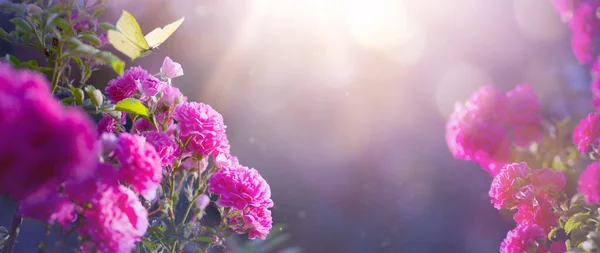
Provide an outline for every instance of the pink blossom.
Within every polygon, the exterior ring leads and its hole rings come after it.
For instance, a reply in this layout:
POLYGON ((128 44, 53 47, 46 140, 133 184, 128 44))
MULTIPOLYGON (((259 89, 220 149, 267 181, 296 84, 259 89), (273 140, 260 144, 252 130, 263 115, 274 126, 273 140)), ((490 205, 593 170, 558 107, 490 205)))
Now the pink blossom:
POLYGON ((551 169, 541 168, 543 169, 538 169, 533 172, 530 177, 531 184, 540 192, 540 196, 548 200, 552 200, 558 198, 562 194, 564 189, 566 185, 566 177, 562 172, 550 170, 551 169))
POLYGON ((551 205, 549 201, 541 199, 534 206, 530 203, 526 203, 517 205, 518 212, 514 216, 514 220, 519 224, 534 224, 538 226, 544 230, 544 234, 550 232, 551 228, 557 226, 558 215, 554 212, 551 205))
POLYGON ((97 203, 87 215, 85 226, 81 226, 79 229, 80 234, 86 238, 88 238, 95 244, 95 248, 100 252, 107 253, 131 253, 135 245, 146 232, 148 228, 147 211, 143 206, 136 194, 125 186, 120 185, 115 187, 109 187, 105 191, 101 192, 97 203))
POLYGON ((98 163, 94 175, 81 182, 75 182, 69 181, 65 183, 64 192, 68 197, 77 207, 78 212, 84 214, 88 212, 88 204, 92 206, 98 205, 98 201, 101 197, 101 193, 112 187, 116 187, 118 184, 118 178, 116 173, 116 169, 112 164, 106 163, 98 163))
POLYGON ((162 179, 162 172, 161 159, 153 146, 148 143, 142 136, 126 133, 122 133, 119 137, 115 153, 121 167, 119 172, 123 181, 131 185, 133 189, 139 193, 148 200, 153 200, 162 179))
POLYGON ((175 158, 179 156, 181 151, 179 146, 174 139, 163 132, 153 131, 143 132, 142 135, 146 140, 149 143, 154 147, 158 154, 160 158, 162 167, 167 167, 165 166, 171 165, 175 158))
POLYGON ((167 78, 171 79, 184 75, 183 70, 180 64, 175 62, 169 57, 165 57, 163 64, 160 70, 161 74, 167 78))
POLYGON ((158 101, 159 106, 168 107, 172 108, 179 104, 187 102, 187 97, 183 96, 179 89, 170 85, 168 85, 163 89, 162 94, 162 96, 158 101))
POLYGON ((111 133, 104 133, 99 137, 100 144, 102 148, 102 152, 105 154, 109 154, 113 153, 116 148, 118 140, 118 138, 115 134, 111 133))
POLYGON ((562 21, 567 21, 571 18, 572 14, 572 6, 569 4, 573 1, 567 0, 554 0, 552 1, 557 11, 561 17, 562 21))
POLYGON ((533 142, 539 142, 543 137, 541 130, 541 116, 539 115, 540 107, 537 95, 528 83, 518 85, 507 93, 507 109, 509 113, 506 114, 507 125, 510 127, 513 141, 517 145, 526 148, 533 142))
POLYGON ((533 248, 537 250, 538 247, 535 244, 536 241, 545 238, 543 233, 543 229, 534 224, 524 223, 522 224, 518 224, 516 228, 508 232, 506 237, 502 243, 501 242, 500 253, 518 253, 529 252, 528 250, 533 248))
POLYGON ((210 157, 206 156, 203 156, 201 160, 196 159, 198 158, 190 157, 189 151, 188 153, 183 156, 185 157, 189 157, 182 162, 181 167, 182 168, 188 170, 192 170, 200 172, 200 173, 204 171, 207 167, 209 163, 208 158, 210 157))
POLYGON ((226 168, 237 167, 241 165, 236 157, 228 153, 222 153, 216 156, 214 161, 216 165, 219 169, 226 168))
POLYGON ((235 216, 230 219, 230 223, 233 223, 232 228, 239 234, 249 233, 248 234, 249 239, 253 240, 257 238, 266 239, 272 226, 272 220, 271 211, 264 207, 256 207, 253 206, 245 208, 240 214, 235 216))
POLYGON ((51 183, 41 187, 34 192, 23 199, 19 203, 18 211, 22 216, 37 219, 46 223, 51 224, 57 222, 63 226, 65 226, 76 220, 75 205, 70 200, 58 192, 58 185, 51 183))
POLYGON ((599 6, 599 1, 580 1, 575 7, 573 11, 571 20, 568 22, 572 33, 572 46, 574 54, 580 63, 585 64, 589 63, 594 59, 593 51, 594 37, 598 35, 600 30, 600 22, 596 16, 596 10, 599 6))
POLYGON ((196 207, 200 209, 204 209, 209 205, 211 200, 210 199, 207 194, 202 194, 196 199, 195 203, 196 207))
POLYGON ((145 84, 147 80, 151 80, 156 77, 154 77, 145 70, 138 66, 139 67, 132 67, 126 70, 123 75, 109 81, 108 85, 105 90, 107 97, 111 102, 116 103, 124 99, 128 98, 133 97, 138 89, 138 82, 141 85, 145 84))
POLYGON ((528 184, 527 179, 528 175, 532 172, 525 162, 519 163, 507 164, 493 179, 489 193, 492 202, 497 209, 508 208, 512 208, 521 202, 518 197, 519 191, 528 184))
POLYGON ((0 145, 0 193, 6 193, 15 200, 21 199, 48 182, 62 182, 66 180, 81 180, 92 173, 95 161, 95 140, 97 136, 92 120, 82 111, 74 108, 66 108, 60 105, 52 96, 49 90, 50 85, 44 77, 36 73, 22 70, 16 71, 6 64, 0 64, 0 137, 3 142, 11 145, 0 145))
POLYGON ((486 118, 485 113, 473 107, 467 107, 457 104, 455 111, 450 117, 446 126, 446 141, 451 152, 455 158, 465 160, 471 160, 480 163, 492 175, 496 175, 501 167, 497 165, 504 165, 509 161, 510 155, 510 141, 506 130, 503 125, 496 121, 486 118))
POLYGON ((153 76, 149 76, 144 79, 140 79, 136 80, 136 85, 138 89, 142 91, 142 95, 141 99, 144 100, 148 98, 146 97, 151 97, 156 95, 160 92, 164 90, 167 85, 167 83, 161 81, 155 77, 153 76))
POLYGON ((600 162, 596 162, 587 166, 587 168, 581 173, 579 181, 578 191, 584 195, 585 199, 588 204, 595 204, 600 203, 600 162))
POLYGON ((115 119, 109 115, 107 114, 102 114, 102 117, 99 122, 97 127, 97 131, 99 135, 103 133, 115 133, 117 129, 117 123, 115 119))
POLYGON ((564 253, 568 251, 566 245, 564 241, 556 241, 551 244, 548 251, 550 253, 564 253))
POLYGON ((223 117, 210 106, 202 103, 192 102, 187 102, 178 106, 173 114, 173 118, 178 120, 181 133, 180 137, 182 141, 186 141, 190 139, 188 149, 202 155, 211 155, 215 156, 221 153, 229 153, 229 146, 225 131, 226 127, 223 122, 223 117))
POLYGON ((250 169, 246 167, 238 166, 239 167, 221 169, 210 178, 208 190, 209 192, 220 196, 216 203, 221 206, 226 207, 232 207, 238 210, 242 210, 248 206, 263 207, 272 207, 273 203, 270 198, 271 196, 270 186, 255 169, 250 169))
POLYGON ((598 140, 600 137, 600 114, 596 113, 590 113, 586 118, 582 119, 579 123, 575 128, 573 132, 573 142, 578 148, 581 153, 585 153, 589 152, 590 148, 598 145, 598 140))

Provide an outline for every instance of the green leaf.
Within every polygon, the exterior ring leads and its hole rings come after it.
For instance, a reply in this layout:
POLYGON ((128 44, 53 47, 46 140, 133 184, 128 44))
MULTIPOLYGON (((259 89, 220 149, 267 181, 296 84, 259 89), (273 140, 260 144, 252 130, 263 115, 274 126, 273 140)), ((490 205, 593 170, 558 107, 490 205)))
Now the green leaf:
POLYGON ((45 27, 46 27, 52 24, 53 22, 59 15, 58 13, 51 13, 46 20, 45 27))
POLYGON ((116 110, 124 112, 133 113, 138 115, 142 117, 147 120, 149 120, 148 116, 149 116, 149 109, 138 100, 134 98, 128 98, 121 101, 116 104, 116 110))
POLYGON ((89 42, 95 46, 100 46, 102 42, 95 33, 83 31, 82 33, 81 31, 77 37, 83 41, 85 41, 89 42))
POLYGON ((194 240, 198 242, 200 242, 211 243, 212 241, 211 237, 203 236, 197 236, 193 238, 195 239, 194 240))
POLYGON ((95 56, 97 60, 99 60, 109 64, 117 74, 122 75, 124 71, 125 66, 125 62, 124 62, 118 58, 118 57, 107 51, 102 51, 95 56))
POLYGON ((71 86, 70 87, 71 91, 74 95, 75 96, 75 100, 79 106, 83 104, 84 96, 84 91, 82 89, 71 86))
POLYGON ((587 213, 578 213, 569 218, 568 221, 566 223, 564 228, 566 233, 569 234, 574 230, 579 228, 581 225, 583 220, 584 220, 590 215, 587 213))
POLYGON ((554 240, 554 238, 556 234, 558 229, 561 229, 559 228, 553 228, 548 234, 547 238, 550 240, 554 240))
POLYGON ((16 27, 21 29, 22 30, 26 32, 31 32, 33 31, 32 28, 29 23, 22 18, 20 17, 18 17, 11 20, 11 22, 16 25, 16 27))
POLYGON ((145 247, 146 247, 152 252, 157 252, 161 247, 161 245, 156 243, 152 242, 145 238, 142 238, 142 241, 145 247))
POLYGON ((83 69, 83 59, 82 61, 81 57, 77 56, 73 56, 72 59, 75 61, 79 68, 83 69))
POLYGON ((104 30, 104 31, 113 30, 117 30, 116 26, 112 24, 104 22, 100 22, 99 24, 100 28, 104 30))
POLYGON ((53 20, 53 24, 60 29, 65 33, 69 35, 74 35, 74 32, 71 25, 68 21, 63 18, 58 17, 53 20))
POLYGON ((99 17, 104 11, 104 8, 98 8, 93 14, 92 16, 95 18, 99 17))
POLYGON ((4 30, 4 29, 0 27, 0 38, 7 39, 9 38, 9 33, 4 30))

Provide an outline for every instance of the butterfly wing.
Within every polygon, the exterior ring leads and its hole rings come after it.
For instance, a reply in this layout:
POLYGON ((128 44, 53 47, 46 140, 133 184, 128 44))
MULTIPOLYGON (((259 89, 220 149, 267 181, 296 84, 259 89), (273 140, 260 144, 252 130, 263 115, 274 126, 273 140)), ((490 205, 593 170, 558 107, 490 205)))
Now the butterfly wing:
POLYGON ((131 58, 133 60, 140 56, 142 51, 139 47, 135 45, 120 32, 115 30, 109 30, 107 33, 109 43, 119 51, 131 58))
POLYGON ((183 22, 184 18, 180 19, 161 28, 157 28, 153 30, 145 36, 145 40, 151 49, 155 48, 161 44, 173 34, 183 22))
POLYGON ((133 15, 128 12, 123 10, 123 12, 116 25, 118 31, 128 40, 135 46, 139 48, 141 51, 150 49, 150 47, 144 36, 140 27, 133 15))

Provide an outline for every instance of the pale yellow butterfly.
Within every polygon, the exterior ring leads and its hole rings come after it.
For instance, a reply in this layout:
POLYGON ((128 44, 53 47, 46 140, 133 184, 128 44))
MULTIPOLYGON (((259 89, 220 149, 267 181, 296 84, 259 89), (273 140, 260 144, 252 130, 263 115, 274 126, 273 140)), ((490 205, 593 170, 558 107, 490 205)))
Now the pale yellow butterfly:
POLYGON ((140 57, 147 56, 151 51, 155 49, 174 33, 183 22, 185 18, 182 18, 161 28, 156 28, 146 35, 144 36, 138 23, 134 17, 127 11, 124 10, 116 25, 117 30, 108 30, 108 41, 118 50, 129 57, 133 60, 140 57))

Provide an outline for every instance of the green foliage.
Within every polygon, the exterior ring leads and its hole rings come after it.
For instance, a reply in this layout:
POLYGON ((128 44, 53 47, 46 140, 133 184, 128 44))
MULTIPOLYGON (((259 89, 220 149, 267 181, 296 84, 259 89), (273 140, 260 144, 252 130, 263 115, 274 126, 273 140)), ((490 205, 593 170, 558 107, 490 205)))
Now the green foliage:
POLYGON ((149 109, 143 104, 138 100, 134 98, 128 98, 121 101, 116 104, 116 110, 124 112, 133 113, 138 115, 144 118, 149 120, 149 109))

